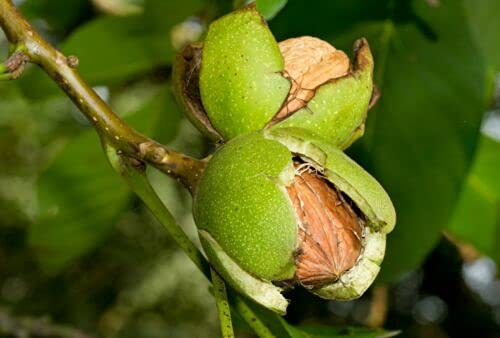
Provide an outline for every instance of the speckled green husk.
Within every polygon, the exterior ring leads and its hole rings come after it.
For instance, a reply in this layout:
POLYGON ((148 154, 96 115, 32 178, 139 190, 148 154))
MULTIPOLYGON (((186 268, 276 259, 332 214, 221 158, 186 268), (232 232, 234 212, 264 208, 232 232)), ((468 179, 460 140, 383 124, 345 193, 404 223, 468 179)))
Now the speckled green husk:
POLYGON ((210 25, 204 44, 200 74, 199 87, 204 108, 211 123, 218 132, 227 140, 244 133, 262 129, 272 118, 280 108, 287 96, 291 85, 289 81, 282 76, 284 62, 277 43, 264 20, 254 7, 248 7, 218 19, 210 25))
POLYGON ((198 228, 209 232, 224 248, 227 254, 233 258, 243 269, 267 280, 293 278, 293 254, 296 244, 296 221, 292 206, 282 189, 283 183, 279 182, 279 177, 284 170, 291 165, 290 153, 287 148, 278 142, 265 139, 258 133, 234 139, 215 153, 204 173, 196 195, 194 211, 198 228))
POLYGON ((279 129, 263 132, 257 132, 237 137, 219 149, 210 161, 202 177, 195 196, 193 210, 196 223, 200 231, 200 238, 211 263, 216 269, 233 287, 259 303, 279 313, 285 313, 287 302, 280 294, 281 289, 269 282, 293 279, 295 271, 294 257, 298 244, 297 230, 298 223, 293 206, 285 187, 291 183, 294 175, 293 156, 299 156, 319 170, 341 191, 353 201, 364 215, 367 223, 363 243, 363 254, 354 267, 342 275, 340 281, 310 290, 322 297, 332 299, 352 299, 360 296, 371 284, 377 275, 385 250, 385 234, 393 229, 395 221, 395 213, 390 199, 376 180, 338 149, 314 138, 310 131, 297 128, 290 128, 286 130, 279 129))

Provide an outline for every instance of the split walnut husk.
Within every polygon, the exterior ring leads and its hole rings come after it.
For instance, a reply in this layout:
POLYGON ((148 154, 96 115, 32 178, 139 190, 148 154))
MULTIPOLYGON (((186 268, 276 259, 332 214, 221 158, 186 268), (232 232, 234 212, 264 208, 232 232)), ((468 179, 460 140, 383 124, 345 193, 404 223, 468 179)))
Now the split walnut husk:
POLYGON ((350 69, 350 62, 348 56, 342 51, 337 49, 325 41, 320 39, 308 36, 288 39, 279 43, 280 51, 284 59, 284 75, 291 81, 292 85, 285 103, 273 119, 274 120, 282 120, 300 109, 306 106, 314 95, 317 88, 322 85, 330 81, 348 74, 350 69))
POLYGON ((314 137, 307 131, 296 128, 285 130, 280 129, 253 133, 237 137, 218 149, 207 166, 195 195, 193 211, 204 249, 212 265, 233 287, 257 302, 279 313, 285 313, 287 301, 282 295, 283 288, 301 286, 323 298, 347 300, 361 296, 375 279, 385 252, 385 238, 395 225, 395 212, 389 197, 377 181, 341 151, 314 137))
POLYGON ((312 287, 324 285, 338 280, 341 274, 353 267, 361 254, 362 247, 363 225, 364 221, 354 212, 353 208, 340 193, 326 179, 307 163, 304 164, 296 164, 296 172, 293 182, 286 188, 292 201, 298 221, 298 246, 296 256, 296 278, 303 286, 312 287))
POLYGON ((347 147, 364 133, 364 124, 374 88, 373 83, 373 60, 367 40, 362 38, 355 42, 352 64, 345 53, 323 40, 308 36, 293 38, 277 43, 264 20, 254 7, 250 6, 222 17, 211 24, 203 44, 189 46, 178 56, 174 65, 174 88, 178 98, 192 121, 204 134, 217 141, 229 140, 239 135, 264 129, 290 128, 299 127, 307 129, 314 135, 342 149, 347 147))

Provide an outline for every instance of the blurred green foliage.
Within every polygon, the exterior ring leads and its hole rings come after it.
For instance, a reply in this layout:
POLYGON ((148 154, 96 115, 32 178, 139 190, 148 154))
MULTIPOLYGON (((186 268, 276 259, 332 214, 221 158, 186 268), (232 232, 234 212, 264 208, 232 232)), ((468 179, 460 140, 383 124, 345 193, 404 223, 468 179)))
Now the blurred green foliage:
MULTIPOLYGON (((218 334, 214 305, 205 280, 109 167, 95 133, 57 87, 37 67, 30 67, 20 80, 0 85, 0 307, 7 307, 15 314, 37 316, 50 315, 53 319, 105 337, 214 337, 218 334)), ((375 56, 375 76, 382 97, 369 114, 366 134, 349 153, 380 181, 393 198, 399 215, 396 230, 389 236, 388 249, 379 282, 399 283, 403 274, 419 268, 438 243, 443 229, 500 262, 500 140, 479 133, 484 113, 493 108, 493 76, 500 71, 500 3, 495 0, 341 0, 335 1, 263 0, 256 3, 271 20, 269 24, 278 40, 307 34, 325 39, 347 52, 356 38, 367 36, 375 56)), ((125 17, 99 11, 89 0, 25 0, 19 7, 40 32, 66 53, 79 56, 81 74, 100 90, 114 109, 139 130, 179 150, 201 158, 212 148, 183 117, 169 92, 170 64, 178 47, 201 38, 209 22, 241 2, 228 0, 144 0, 142 13, 125 17)), ((374 337, 388 333, 353 329, 299 329, 299 325, 347 324, 329 312, 317 313, 308 303, 323 309, 332 304, 299 294, 290 294, 295 305, 305 307, 300 316, 289 315, 291 324, 262 313, 280 337, 374 337)), ((195 241, 196 235, 190 211, 190 197, 178 185, 154 170, 148 174, 158 194, 195 241)), ((387 327, 404 329, 418 325, 405 319, 387 327)), ((250 329, 236 318, 242 336, 249 335, 250 329)), ((1 51, 7 51, 7 42, 0 36, 1 51)))
POLYGON ((480 146, 475 159, 474 164, 468 176, 448 229, 449 231, 460 239, 473 245, 482 252, 487 254, 498 262, 500 262, 500 181, 499 177, 500 155, 500 142, 486 136, 483 136, 480 141, 480 146))
MULTIPOLYGON (((93 249, 106 236, 119 215, 126 207, 131 195, 126 186, 110 167, 100 147, 97 135, 91 130, 87 130, 70 141, 55 158, 48 169, 41 174, 38 181, 39 191, 39 205, 38 216, 32 226, 29 235, 29 243, 35 250, 43 268, 55 272, 61 268, 68 262, 93 249), (78 238, 78 240, 67 242, 66 238, 78 238), (61 191, 61 185, 67 187, 61 191)), ((169 106, 164 98, 169 97, 166 86, 156 89, 160 92, 125 121, 141 132, 151 135, 159 122, 161 114, 170 114, 162 109, 169 106)), ((174 125, 178 123, 173 115, 170 123, 174 125)), ((155 87, 149 89, 155 92, 155 87)))

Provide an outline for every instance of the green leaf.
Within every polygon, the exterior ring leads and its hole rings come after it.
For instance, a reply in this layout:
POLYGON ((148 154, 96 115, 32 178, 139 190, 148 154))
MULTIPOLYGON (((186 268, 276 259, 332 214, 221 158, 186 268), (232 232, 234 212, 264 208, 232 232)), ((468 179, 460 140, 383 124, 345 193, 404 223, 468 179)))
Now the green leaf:
MULTIPOLYGON (((337 0, 335 1, 315 1, 313 4, 308 1, 290 1, 276 17, 269 23, 272 31, 279 41, 287 38, 308 35, 318 37, 324 39, 332 39, 337 47, 336 37, 347 33, 357 24, 371 20, 381 20, 387 18, 390 14, 390 6, 391 0, 337 0)), ((348 45, 349 49, 354 41, 350 41, 348 45)))
POLYGON ((288 0, 256 0, 256 4, 257 8, 261 14, 265 17, 266 20, 270 20, 274 18, 278 13, 278 12, 284 8, 288 0))
POLYGON ((145 5, 144 14, 125 18, 105 16, 92 21, 76 30, 65 42, 61 48, 65 53, 78 55, 80 61, 79 68, 83 75, 93 84, 105 84, 119 80, 123 80, 140 73, 162 65, 170 63, 175 52, 170 41, 170 31, 174 25, 186 19, 195 12, 201 9, 204 2, 200 0, 186 0, 181 4, 168 1, 148 0, 145 5))
POLYGON ((109 14, 119 16, 126 16, 135 15, 143 11, 144 0, 93 0, 95 7, 100 11, 109 14))
POLYGON ((460 195, 459 201, 448 229, 450 233, 458 238, 475 246, 476 248, 500 262, 500 169, 500 141, 495 140, 484 135, 481 139, 480 146, 475 161, 464 188, 460 195))
POLYGON ((380 329, 374 329, 351 327, 334 328, 326 327, 294 327, 286 323, 283 319, 283 324, 291 338, 339 338, 343 337, 360 338, 387 338, 397 336, 400 331, 388 331, 380 329))
POLYGON ((388 236, 386 258, 381 271, 381 280, 392 280, 420 264, 439 239, 441 231, 448 224, 461 187, 467 175, 475 149, 477 135, 484 109, 483 99, 486 88, 484 65, 465 22, 462 6, 454 0, 441 1, 439 7, 432 7, 424 1, 414 1, 408 16, 414 18, 408 23, 380 22, 374 32, 372 25, 369 34, 377 33, 368 40, 373 42, 376 64, 375 68, 376 82, 381 87, 382 97, 369 115, 366 134, 358 148, 364 163, 388 191, 396 206, 398 221, 394 232, 388 236))
POLYGON ((30 21, 39 20, 33 23, 43 29, 49 28, 58 33, 67 33, 67 31, 73 28, 86 18, 92 14, 92 7, 90 1, 86 0, 74 0, 70 1, 64 0, 28 0, 21 3, 20 10, 30 21), (44 27, 47 23, 49 27, 44 27))
POLYGON ((175 52, 170 41, 170 31, 174 25, 184 20, 201 8, 203 0, 186 0, 181 4, 167 1, 149 0, 145 6, 145 11, 143 15, 122 18, 114 17, 106 17, 99 18, 83 26, 74 32, 65 42, 62 47, 63 52, 77 55, 80 60, 79 68, 85 78, 93 84, 106 84, 126 79, 142 72, 150 70, 156 67, 170 63, 175 52))
POLYGON ((255 303, 248 302, 247 305, 251 308, 253 312, 266 326, 276 337, 285 338, 340 338, 344 337, 361 338, 386 338, 393 337, 399 334, 399 331, 389 331, 381 329, 372 329, 357 327, 348 327, 344 326, 340 327, 329 327, 325 326, 321 327, 305 326, 293 326, 286 322, 287 321, 275 313, 255 303))
POLYGON ((126 79, 157 66, 169 63, 174 52, 167 35, 158 34, 154 31, 144 30, 144 16, 122 17, 105 16, 97 19, 79 28, 66 40, 62 47, 64 53, 77 55, 79 59, 79 69, 84 77, 93 84, 107 84, 126 79))
POLYGON ((341 0, 321 3, 317 7, 291 2, 270 25, 282 37, 310 34, 326 38, 340 48, 349 52, 355 39, 364 36, 368 39, 375 58, 375 82, 380 88, 381 98, 368 115, 365 135, 350 151, 359 162, 383 184, 394 202, 397 214, 396 228, 388 237, 386 257, 381 270, 381 280, 393 280, 420 264, 438 240, 442 229, 447 226, 473 157, 482 114, 486 89, 485 66, 466 19, 462 2, 452 0, 441 0, 438 7, 421 0, 406 1, 341 0), (337 20, 328 20, 330 13, 342 13, 337 20))
MULTIPOLYGON (((97 136, 93 130, 87 130, 68 143, 39 179, 39 214, 29 231, 29 243, 36 252, 42 268, 50 273, 56 273, 70 262, 94 249, 109 233, 131 195, 129 190, 120 178, 109 165, 103 153, 97 136)), ((148 135, 155 128, 160 114, 168 114, 163 109, 171 98, 165 88, 162 92, 126 121, 148 135)), ((170 123, 177 124, 175 116, 170 123)))
MULTIPOLYGON (((144 14, 127 17, 102 16, 79 27, 65 40, 61 47, 62 52, 68 55, 76 55, 79 60, 79 70, 86 81, 93 85, 110 85, 126 81, 159 67, 169 65, 175 53, 170 37, 170 31, 176 25, 203 8, 204 0, 187 0, 180 3, 170 1, 150 0, 145 3, 144 14)), ((26 74, 21 79, 25 93, 29 98, 40 99, 58 93, 57 88, 47 76, 40 69, 26 74)))
POLYGON ((106 162, 101 150, 97 136, 91 131, 87 131, 68 144, 52 165, 40 178, 39 189, 40 213, 29 232, 29 243, 36 251, 42 267, 49 272, 56 272, 70 261, 89 251, 108 234, 119 213, 127 202, 129 195, 128 191, 106 162))
POLYGON ((267 20, 272 20, 286 5, 288 0, 233 0, 233 8, 237 9, 248 5, 254 2, 256 6, 261 15, 267 20))
POLYGON ((480 1, 468 0, 464 0, 465 13, 475 39, 482 50, 484 56, 489 64, 495 72, 500 72, 500 45, 499 41, 500 23, 500 2, 497 0, 484 0, 480 1))

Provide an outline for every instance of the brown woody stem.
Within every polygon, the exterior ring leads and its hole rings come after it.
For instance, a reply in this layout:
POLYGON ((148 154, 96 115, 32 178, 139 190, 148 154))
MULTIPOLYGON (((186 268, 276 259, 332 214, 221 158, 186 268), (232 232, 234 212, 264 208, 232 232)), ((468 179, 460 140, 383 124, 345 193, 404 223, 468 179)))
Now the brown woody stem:
POLYGON ((97 131, 102 141, 113 146, 121 155, 128 156, 151 165, 180 181, 192 192, 197 182, 205 166, 205 162, 174 151, 152 140, 125 124, 97 94, 92 88, 81 76, 76 68, 78 61, 76 57, 72 56, 67 57, 56 49, 37 33, 16 8, 10 0, 0 0, 0 25, 10 43, 16 46, 16 50, 4 64, 10 78, 19 76, 25 62, 29 61, 38 65, 51 77, 83 113, 97 131), (8 67, 9 61, 11 65, 10 71, 8 67))

